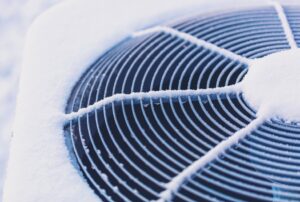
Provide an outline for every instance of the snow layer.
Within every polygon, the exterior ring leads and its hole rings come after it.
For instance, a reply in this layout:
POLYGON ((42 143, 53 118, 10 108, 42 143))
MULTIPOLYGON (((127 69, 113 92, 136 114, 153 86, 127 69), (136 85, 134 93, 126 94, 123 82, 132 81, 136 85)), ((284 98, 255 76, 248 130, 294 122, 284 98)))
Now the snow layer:
POLYGON ((262 1, 220 0, 211 1, 201 0, 142 0, 88 0, 69 0, 48 11, 35 22, 28 35, 24 57, 22 74, 20 84, 20 92, 18 97, 17 112, 8 170, 8 174, 4 192, 4 202, 11 202, 49 202, 67 202, 86 201, 90 202, 99 201, 87 184, 72 165, 69 159, 63 136, 64 113, 65 105, 70 94, 72 88, 81 75, 98 56, 114 44, 128 36, 132 32, 180 15, 185 14, 209 12, 217 9, 238 8, 245 4, 263 3, 262 1), (218 2, 222 2, 222 6, 218 6, 218 2))
POLYGON ((261 116, 252 121, 251 123, 244 128, 238 131, 227 139, 223 141, 216 146, 199 159, 191 164, 180 173, 167 184, 166 185, 166 190, 160 194, 161 198, 157 201, 159 202, 170 201, 172 198, 172 193, 176 192, 183 184, 184 180, 185 181, 194 174, 202 168, 214 160, 223 153, 229 148, 230 148, 236 144, 242 139, 243 139, 250 133, 254 130, 258 128, 258 126, 262 124, 267 118, 262 116, 261 116))
POLYGON ((277 1, 273 1, 272 3, 274 6, 277 12, 282 25, 287 39, 291 48, 297 48, 297 44, 294 38, 291 28, 287 19, 287 17, 284 11, 283 7, 281 3, 277 1))
POLYGON ((300 49, 293 49, 284 51, 273 54, 260 59, 254 60, 251 64, 243 82, 243 89, 246 100, 255 108, 259 111, 259 113, 267 114, 282 118, 291 121, 300 121, 300 93, 299 89, 300 81, 300 49))
POLYGON ((22 53, 25 40, 25 34, 28 27, 34 18, 44 10, 60 0, 16 0, 12 1, 8 0, 0 0, 0 44, 0 122, 0 201, 2 201, 2 194, 5 172, 11 133, 12 135, 12 125, 15 108, 15 104, 21 60, 22 53))
POLYGON ((121 101, 132 100, 136 99, 139 100, 143 100, 149 98, 153 98, 151 99, 158 98, 167 98, 171 99, 172 98, 176 98, 184 96, 195 96, 215 94, 224 94, 237 93, 241 92, 241 85, 237 84, 235 85, 216 88, 201 89, 193 90, 168 90, 158 91, 140 92, 136 92, 128 94, 116 94, 112 96, 103 99, 97 102, 96 103, 85 108, 81 108, 79 111, 68 114, 66 114, 66 120, 71 120, 77 118, 94 111, 101 108, 114 102, 121 101))
POLYGON ((145 35, 151 33, 160 32, 164 32, 172 35, 182 39, 190 42, 197 45, 211 50, 219 53, 231 59, 235 60, 240 61, 247 64, 249 63, 249 59, 243 57, 227 50, 219 47, 215 45, 203 40, 186 33, 178 31, 169 27, 163 26, 158 26, 156 27, 155 27, 137 32, 132 35, 135 36, 140 36, 145 35))

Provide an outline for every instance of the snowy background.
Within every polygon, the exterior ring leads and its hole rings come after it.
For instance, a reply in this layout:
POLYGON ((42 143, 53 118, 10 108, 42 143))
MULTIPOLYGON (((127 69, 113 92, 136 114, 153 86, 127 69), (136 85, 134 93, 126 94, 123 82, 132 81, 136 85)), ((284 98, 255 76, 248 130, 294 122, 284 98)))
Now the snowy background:
POLYGON ((34 19, 46 9, 62 0, 0 0, 0 202, 1 200, 5 168, 7 159, 10 139, 12 132, 12 122, 14 115, 15 101, 18 88, 18 79, 22 57, 22 53, 27 29, 34 19))

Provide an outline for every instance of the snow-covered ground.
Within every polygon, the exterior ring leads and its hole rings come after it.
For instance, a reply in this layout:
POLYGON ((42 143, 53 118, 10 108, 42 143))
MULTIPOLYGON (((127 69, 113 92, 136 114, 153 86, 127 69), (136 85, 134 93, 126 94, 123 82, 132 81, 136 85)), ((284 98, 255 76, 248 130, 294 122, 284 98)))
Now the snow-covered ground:
POLYGON ((0 200, 1 202, 5 167, 8 155, 9 144, 12 133, 12 122, 14 115, 15 101, 16 99, 18 78, 19 74, 23 48, 25 40, 26 31, 36 16, 52 5, 58 2, 60 0, 0 0, 0 200))

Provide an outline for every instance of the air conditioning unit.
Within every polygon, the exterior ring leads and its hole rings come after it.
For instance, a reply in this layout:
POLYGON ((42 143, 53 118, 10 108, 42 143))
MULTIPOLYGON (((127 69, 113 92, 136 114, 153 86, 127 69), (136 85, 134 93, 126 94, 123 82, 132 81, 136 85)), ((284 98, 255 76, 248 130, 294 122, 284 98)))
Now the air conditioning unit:
POLYGON ((111 1, 106 3, 94 0, 88 2, 82 0, 63 3, 49 11, 35 22, 28 36, 18 102, 17 115, 6 184, 4 192, 4 201, 54 201, 58 202, 73 201, 145 201, 266 201, 270 202, 300 201, 300 99, 298 87, 300 82, 300 5, 295 1, 246 1, 222 0, 207 2, 193 0, 159 1, 111 1))

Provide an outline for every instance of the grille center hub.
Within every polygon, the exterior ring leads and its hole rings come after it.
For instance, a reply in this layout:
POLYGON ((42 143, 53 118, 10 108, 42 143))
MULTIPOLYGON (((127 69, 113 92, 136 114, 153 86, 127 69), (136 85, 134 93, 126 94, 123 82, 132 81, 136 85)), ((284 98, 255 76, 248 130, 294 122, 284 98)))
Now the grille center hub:
POLYGON ((291 121, 300 121, 300 49, 292 49, 284 51, 278 52, 253 61, 250 65, 247 73, 243 81, 244 95, 249 104, 261 113, 270 113, 278 117, 291 121))

